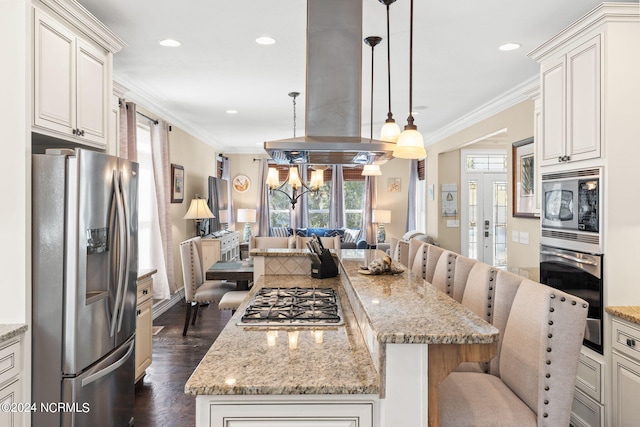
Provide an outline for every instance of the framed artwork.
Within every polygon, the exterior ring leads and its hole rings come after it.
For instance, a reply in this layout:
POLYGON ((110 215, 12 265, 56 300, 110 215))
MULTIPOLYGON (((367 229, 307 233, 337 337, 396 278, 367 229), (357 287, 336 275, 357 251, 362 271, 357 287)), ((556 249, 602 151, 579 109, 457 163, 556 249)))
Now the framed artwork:
POLYGON ((513 193, 513 217, 538 218, 540 214, 537 203, 534 146, 532 137, 524 140, 513 143, 512 169, 513 183, 512 189, 513 193))
POLYGON ((247 191, 250 187, 250 179, 245 175, 240 174, 235 177, 232 182, 233 189, 239 193, 243 193, 247 191))
POLYGON ((171 203, 182 203, 184 199, 184 167, 176 164, 171 164, 171 203))
POLYGON ((401 192, 401 179, 399 178, 388 178, 387 181, 387 188, 388 192, 401 192))

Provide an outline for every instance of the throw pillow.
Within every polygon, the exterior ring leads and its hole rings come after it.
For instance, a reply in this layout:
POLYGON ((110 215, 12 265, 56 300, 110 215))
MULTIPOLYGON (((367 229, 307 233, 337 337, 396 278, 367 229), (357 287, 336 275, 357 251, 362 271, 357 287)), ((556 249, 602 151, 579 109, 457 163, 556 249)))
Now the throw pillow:
POLYGON ((292 234, 292 230, 288 227, 272 227, 271 230, 271 236, 280 237, 288 237, 292 234))
POLYGON ((300 229, 296 229, 296 235, 299 236, 303 237, 307 237, 307 229, 305 228, 298 228, 300 229))
POLYGON ((342 241, 345 233, 344 234, 344 230, 338 229, 330 229, 332 230, 327 230, 326 235, 327 237, 331 237, 340 236, 342 241))
POLYGON ((348 229, 344 229, 344 233, 343 240, 344 243, 357 243, 360 234, 360 230, 358 229, 350 229, 346 228, 348 229))
POLYGON ((327 235, 326 234, 327 229, 325 228, 307 228, 306 233, 307 233, 307 237, 311 237, 314 234, 319 237, 323 237, 327 235))

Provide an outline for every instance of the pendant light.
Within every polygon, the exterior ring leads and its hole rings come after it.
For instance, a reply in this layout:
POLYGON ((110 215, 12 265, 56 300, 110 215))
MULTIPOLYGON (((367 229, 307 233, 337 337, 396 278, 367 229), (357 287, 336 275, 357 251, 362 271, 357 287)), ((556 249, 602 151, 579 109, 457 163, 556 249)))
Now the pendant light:
POLYGON ((414 124, 414 119, 412 113, 412 79, 413 57, 413 0, 410 1, 410 45, 409 100, 409 115, 404 130, 398 138, 396 148, 393 153, 393 157, 408 159, 421 159, 426 157, 426 151, 424 147, 424 141, 422 136, 414 124))
MULTIPOLYGON (((364 39, 364 42, 371 47, 371 96, 370 119, 370 140, 373 140, 373 99, 374 77, 374 50, 375 46, 379 44, 382 40, 382 38, 378 36, 369 36, 364 39)), ((381 175, 379 165, 373 164, 372 159, 369 159, 369 164, 364 165, 361 175, 366 176, 374 176, 381 175)))
POLYGON ((387 20, 387 46, 388 78, 388 109, 387 118, 381 130, 381 135, 380 139, 387 142, 395 143, 400 135, 400 128, 393 118, 393 115, 391 111, 391 84, 390 69, 391 71, 390 62, 390 25, 389 6, 397 0, 378 0, 386 6, 387 20))

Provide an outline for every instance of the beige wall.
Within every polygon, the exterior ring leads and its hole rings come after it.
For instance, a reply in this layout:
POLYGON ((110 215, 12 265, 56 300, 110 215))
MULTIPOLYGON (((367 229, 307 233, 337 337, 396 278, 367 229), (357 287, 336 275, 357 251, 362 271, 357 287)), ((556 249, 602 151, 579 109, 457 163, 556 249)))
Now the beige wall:
POLYGON ((393 237, 398 238, 402 237, 407 230, 405 230, 408 199, 408 193, 411 161, 403 159, 394 159, 380 166, 382 175, 377 177, 377 208, 391 210, 391 224, 385 224, 386 236, 386 242, 390 242, 393 237), (400 178, 401 192, 389 192, 388 187, 388 178, 400 178))
MULTIPOLYGON (((250 187, 245 193, 239 193, 232 189, 232 196, 235 218, 237 218, 237 209, 256 209, 259 195, 260 180, 259 177, 259 162, 257 159, 269 157, 266 154, 262 155, 251 155, 233 154, 228 156, 230 165, 230 177, 232 181, 235 176, 242 174, 250 178, 250 187)), ((242 232, 244 228, 244 223, 238 223, 234 224, 230 224, 228 228, 240 231, 242 241, 242 232)), ((258 235, 258 224, 255 223, 251 225, 252 235, 258 235)))
POLYGON ((202 198, 207 198, 209 176, 215 176, 216 170, 216 154, 215 149, 173 125, 170 134, 170 154, 171 162, 183 166, 185 174, 185 184, 184 199, 182 203, 171 203, 171 212, 175 281, 177 289, 182 289, 183 285, 181 261, 179 251, 179 243, 196 235, 194 220, 188 220, 182 219, 189 207, 191 201, 198 193, 202 198))
MULTIPOLYGON (((470 143, 502 129, 506 129, 506 143, 501 147, 506 149, 508 157, 507 168, 507 182, 508 194, 512 195, 511 164, 511 143, 533 136, 533 101, 527 100, 467 128, 428 147, 427 170, 427 182, 434 185, 436 192, 434 201, 427 201, 427 231, 436 237, 440 245, 453 251, 460 252, 460 228, 447 228, 445 218, 441 217, 440 189, 442 184, 455 183, 460 189, 460 149, 471 148, 470 143)), ((539 262, 539 219, 512 218, 512 201, 510 196, 508 203, 507 241, 508 259, 508 267, 537 267, 539 262), (512 232, 529 232, 529 244, 511 242, 512 232)), ((498 145, 486 146, 486 148, 502 148, 498 145)), ((476 148, 483 148, 480 144, 472 146, 476 148)), ((457 204, 460 206, 460 196, 457 204)))

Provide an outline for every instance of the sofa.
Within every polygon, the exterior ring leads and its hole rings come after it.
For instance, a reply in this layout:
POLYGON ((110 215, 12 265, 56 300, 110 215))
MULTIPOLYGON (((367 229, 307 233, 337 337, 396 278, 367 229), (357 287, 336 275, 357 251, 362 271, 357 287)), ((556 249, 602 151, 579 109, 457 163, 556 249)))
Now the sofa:
POLYGON ((319 237, 329 237, 340 236, 341 243, 340 246, 341 249, 367 249, 368 245, 366 240, 360 238, 361 231, 357 229, 339 228, 341 229, 317 228, 300 228, 295 230, 289 227, 272 227, 270 231, 270 236, 285 237, 291 237, 295 236, 306 237, 310 237, 314 234, 319 237))

